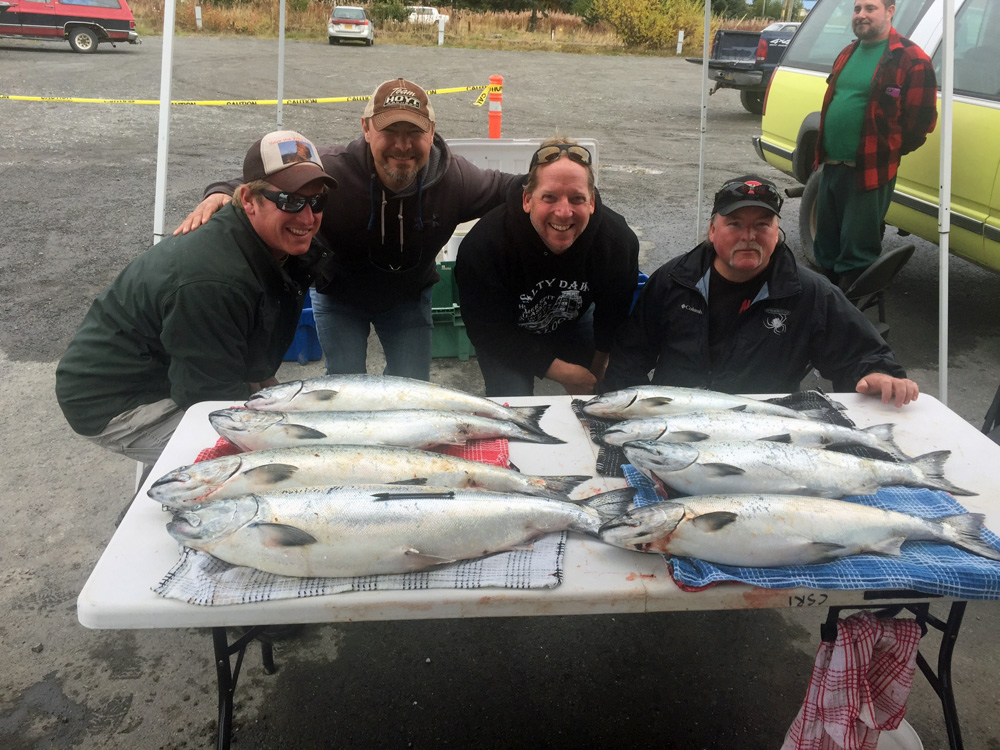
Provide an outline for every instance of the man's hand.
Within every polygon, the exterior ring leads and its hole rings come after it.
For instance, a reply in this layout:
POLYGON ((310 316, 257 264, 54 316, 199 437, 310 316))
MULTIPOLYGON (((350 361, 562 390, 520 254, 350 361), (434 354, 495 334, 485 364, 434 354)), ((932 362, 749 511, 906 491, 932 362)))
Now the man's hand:
POLYGON ((273 376, 264 381, 248 383, 251 394, 252 395, 266 388, 272 387, 279 384, 279 382, 276 377, 273 376))
POLYGON ((546 378, 553 380, 561 384, 569 395, 584 395, 593 394, 598 380, 588 368, 570 363, 556 358, 546 372, 546 378))
POLYGON ((231 201, 231 197, 222 193, 213 193, 204 199, 187 217, 178 228, 174 230, 173 235, 186 234, 202 225, 206 223, 214 213, 231 201))
POLYGON ((605 352, 595 351, 595 353, 590 368, 590 372, 595 376, 597 383, 602 382, 604 378, 609 362, 609 353, 605 352))
POLYGON ((896 378, 884 373, 871 373, 860 380, 855 388, 858 393, 866 395, 880 396, 883 403, 894 402, 897 408, 916 400, 919 394, 919 386, 911 380, 903 378, 896 378))

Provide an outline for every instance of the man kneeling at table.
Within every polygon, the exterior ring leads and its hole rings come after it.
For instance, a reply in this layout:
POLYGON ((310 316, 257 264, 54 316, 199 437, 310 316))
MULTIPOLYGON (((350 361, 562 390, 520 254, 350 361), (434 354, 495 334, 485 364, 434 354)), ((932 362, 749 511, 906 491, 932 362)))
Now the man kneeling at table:
POLYGON ((490 211, 472 228, 460 246, 455 270, 464 322, 476 352, 488 396, 532 396, 535 377, 556 380, 570 394, 592 394, 603 376, 613 333, 628 314, 638 279, 638 239, 623 217, 603 204, 596 190, 592 155, 586 148, 567 138, 547 139, 532 156, 525 185, 511 187, 505 204, 490 211))
POLYGON ((917 398, 920 389, 896 362, 891 351, 862 312, 822 276, 797 264, 778 227, 783 199, 772 181, 750 175, 729 180, 716 194, 706 241, 688 253, 667 262, 648 278, 630 317, 615 335, 602 391, 649 383, 652 369, 652 384, 703 388, 732 393, 784 393, 798 390, 802 378, 814 367, 840 391, 855 390, 901 406, 917 398))
POLYGON ((69 426, 98 445, 152 466, 188 407, 203 400, 243 401, 260 386, 276 383, 273 377, 293 340, 312 277, 309 252, 330 189, 337 185, 322 167, 313 144, 298 133, 278 130, 257 141, 246 154, 238 197, 213 217, 201 232, 164 239, 130 263, 92 305, 56 370, 56 393, 69 426))

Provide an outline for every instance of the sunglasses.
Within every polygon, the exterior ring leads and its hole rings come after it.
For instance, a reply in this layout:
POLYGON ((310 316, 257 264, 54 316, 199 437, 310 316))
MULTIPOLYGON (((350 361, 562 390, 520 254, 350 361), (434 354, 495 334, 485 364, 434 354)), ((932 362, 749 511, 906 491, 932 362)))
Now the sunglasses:
POLYGON ((588 149, 580 145, 558 144, 557 145, 545 146, 540 148, 533 154, 529 166, 529 171, 539 164, 548 164, 559 159, 563 151, 573 161, 585 166, 590 166, 592 163, 592 156, 588 149))
POLYGON ((328 197, 328 191, 312 196, 304 196, 299 194, 266 190, 262 190, 260 195, 275 204, 278 209, 287 213, 297 213, 302 211, 308 203, 313 213, 319 213, 324 210, 328 197))
POLYGON ((720 189, 715 198, 716 202, 723 198, 756 198, 772 207, 778 213, 783 203, 783 198, 776 188, 766 184, 758 183, 735 182, 726 184, 720 189))

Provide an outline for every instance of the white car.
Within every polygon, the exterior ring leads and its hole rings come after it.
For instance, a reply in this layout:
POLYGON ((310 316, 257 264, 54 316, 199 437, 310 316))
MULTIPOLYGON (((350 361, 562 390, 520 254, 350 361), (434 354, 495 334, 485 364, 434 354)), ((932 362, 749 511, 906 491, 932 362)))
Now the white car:
POLYGON ((371 46, 374 42, 374 27, 363 7, 353 6, 337 6, 332 11, 328 25, 328 38, 331 45, 337 44, 342 40, 355 40, 364 41, 367 46, 371 46))
POLYGON ((437 8, 425 6, 406 6, 405 10, 409 11, 408 22, 412 23, 435 24, 442 20, 446 23, 449 20, 450 16, 438 12, 437 8))

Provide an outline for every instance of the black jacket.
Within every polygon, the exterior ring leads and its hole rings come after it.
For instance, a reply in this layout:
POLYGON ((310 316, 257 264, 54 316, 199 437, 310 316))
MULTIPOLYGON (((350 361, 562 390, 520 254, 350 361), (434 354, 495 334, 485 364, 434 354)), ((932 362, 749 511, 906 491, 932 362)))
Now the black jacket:
POLYGON ((652 384, 707 388, 728 393, 786 393, 798 390, 800 382, 813 366, 834 384, 835 391, 853 391, 859 379, 875 371, 905 378, 891 351, 865 316, 823 277, 798 265, 785 243, 779 244, 771 258, 771 276, 747 311, 742 314, 730 332, 724 357, 713 365, 709 357, 708 282, 715 251, 707 241, 688 253, 666 263, 649 278, 630 317, 616 336, 602 390, 607 391, 650 382, 647 372, 653 370, 652 384))
POLYGON ((599 195, 595 197, 595 209, 586 228, 566 252, 556 255, 544 245, 522 207, 523 188, 516 184, 510 188, 505 205, 491 210, 472 228, 460 246, 456 269, 463 320, 473 346, 522 363, 536 375, 543 378, 554 357, 545 342, 545 335, 580 318, 594 303, 594 333, 596 350, 608 352, 614 332, 628 314, 638 278, 638 239, 622 216, 602 205, 599 195))

